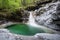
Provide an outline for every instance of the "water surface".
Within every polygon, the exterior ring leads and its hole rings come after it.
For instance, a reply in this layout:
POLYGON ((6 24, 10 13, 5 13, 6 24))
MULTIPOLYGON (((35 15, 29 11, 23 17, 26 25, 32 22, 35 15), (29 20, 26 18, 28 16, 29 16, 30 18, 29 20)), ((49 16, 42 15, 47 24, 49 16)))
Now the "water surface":
POLYGON ((34 27, 29 25, 23 24, 15 24, 7 27, 6 28, 10 30, 10 32, 17 34, 24 35, 35 35, 37 33, 44 33, 44 30, 43 30, 39 28, 34 27))

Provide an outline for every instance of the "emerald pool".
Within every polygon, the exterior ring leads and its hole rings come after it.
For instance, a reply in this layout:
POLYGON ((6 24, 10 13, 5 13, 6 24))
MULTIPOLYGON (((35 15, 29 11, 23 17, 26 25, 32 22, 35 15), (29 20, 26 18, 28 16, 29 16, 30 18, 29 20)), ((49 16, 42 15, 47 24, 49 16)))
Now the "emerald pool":
POLYGON ((34 27, 29 25, 23 24, 15 24, 13 25, 12 25, 5 27, 9 30, 11 30, 9 31, 16 34, 25 35, 35 35, 37 33, 44 33, 44 30, 43 30, 39 28, 34 27))

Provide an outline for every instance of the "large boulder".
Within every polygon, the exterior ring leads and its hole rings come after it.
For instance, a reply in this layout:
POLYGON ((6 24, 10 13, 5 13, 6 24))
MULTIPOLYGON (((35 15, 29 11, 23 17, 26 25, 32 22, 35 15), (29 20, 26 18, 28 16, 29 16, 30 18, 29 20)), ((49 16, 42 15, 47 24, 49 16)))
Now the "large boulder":
POLYGON ((48 4, 44 7, 41 8, 37 11, 35 12, 37 13, 36 16, 36 22, 41 25, 47 26, 47 27, 55 30, 60 31, 60 2, 59 1, 57 2, 48 4))

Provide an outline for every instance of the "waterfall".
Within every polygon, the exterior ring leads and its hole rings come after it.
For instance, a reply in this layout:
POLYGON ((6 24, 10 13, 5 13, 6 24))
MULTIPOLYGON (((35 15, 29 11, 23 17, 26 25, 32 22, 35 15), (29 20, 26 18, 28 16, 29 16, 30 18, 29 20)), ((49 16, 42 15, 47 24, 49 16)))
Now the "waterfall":
POLYGON ((49 19, 54 16, 50 15, 56 13, 56 9, 58 5, 58 3, 60 3, 60 2, 56 2, 57 3, 52 3, 48 4, 45 6, 37 10, 37 12, 39 11, 40 12, 42 10, 46 10, 43 12, 44 13, 39 16, 35 17, 36 15, 33 14, 37 13, 34 11, 30 11, 29 14, 30 12, 28 24, 35 26, 41 26, 39 25, 35 22, 35 18, 39 23, 45 24, 43 23, 45 19, 46 20, 49 19))
POLYGON ((39 28, 43 30, 47 33, 57 33, 57 32, 44 26, 38 25, 35 21, 34 15, 35 17, 34 12, 30 11, 32 12, 28 12, 30 13, 29 18, 29 20, 27 24, 33 27, 39 28))
POLYGON ((36 24, 34 16, 34 12, 28 12, 30 13, 29 18, 29 22, 28 23, 33 26, 38 26, 36 27, 40 26, 36 24))
MULTIPOLYGON (((39 13, 41 10, 43 10, 43 14, 42 14, 38 16, 36 18, 34 14, 35 14, 35 11, 30 11, 29 13, 31 14, 29 15, 29 20, 28 23, 29 25, 43 29, 43 30, 52 31, 56 32, 55 30, 53 30, 52 28, 55 28, 56 27, 57 28, 57 26, 55 26, 55 24, 49 25, 50 22, 51 22, 51 18, 54 18, 55 19, 56 17, 54 15, 56 13, 56 9, 58 5, 60 3, 59 1, 55 3, 51 3, 46 5, 47 5, 41 8, 36 11, 39 13), (38 23, 43 24, 44 26, 40 25, 37 24, 37 22, 35 22, 36 19, 38 21, 38 23), (49 26, 49 27, 46 26, 49 26), (49 27, 51 27, 49 28, 49 27), (45 10, 45 11, 44 10, 45 10), (54 17, 55 17, 55 18, 54 17)), ((57 32, 57 33, 59 33, 57 32)))

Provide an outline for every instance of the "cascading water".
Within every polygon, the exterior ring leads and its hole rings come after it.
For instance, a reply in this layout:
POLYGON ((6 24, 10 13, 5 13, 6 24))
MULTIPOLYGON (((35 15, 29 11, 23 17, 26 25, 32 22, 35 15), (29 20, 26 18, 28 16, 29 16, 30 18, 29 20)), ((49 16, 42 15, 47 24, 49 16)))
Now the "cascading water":
POLYGON ((37 26, 38 28, 38 26, 35 21, 34 14, 34 12, 29 12, 30 14, 28 24, 32 25, 33 26, 37 26))
POLYGON ((55 33, 57 32, 44 26, 38 25, 35 21, 35 14, 34 16, 35 12, 31 11, 32 12, 28 12, 30 13, 29 17, 28 26, 29 24, 31 28, 31 26, 34 27, 39 28, 43 30, 48 33, 55 33))
POLYGON ((57 9, 58 5, 60 2, 59 1, 55 3, 50 3, 50 4, 48 4, 45 7, 40 8, 39 10, 33 12, 33 11, 29 12, 30 14, 28 24, 34 26, 34 27, 38 27, 44 30, 51 30, 52 27, 53 29, 57 29, 57 28, 59 29, 55 24, 50 24, 50 22, 52 22, 52 19, 57 19, 57 17, 53 15, 56 14, 56 9, 57 9), (33 14, 37 14, 38 13, 42 15, 37 16, 33 14), (43 14, 39 13, 42 10, 43 10, 43 14), (41 24, 44 25, 44 26, 38 25, 38 24, 41 24), (45 26, 48 26, 48 27, 45 27, 45 26), (38 21, 36 22, 36 21, 38 21), (39 23, 37 24, 37 23, 39 23), (50 24, 50 25, 49 25, 50 24), (49 28, 50 27, 50 28, 49 28))

